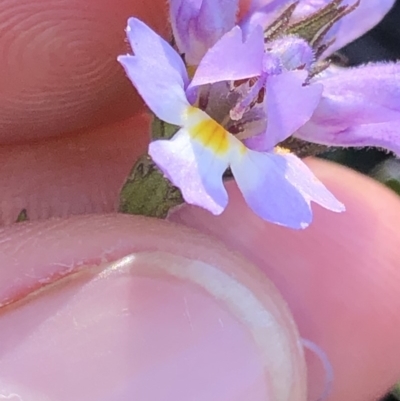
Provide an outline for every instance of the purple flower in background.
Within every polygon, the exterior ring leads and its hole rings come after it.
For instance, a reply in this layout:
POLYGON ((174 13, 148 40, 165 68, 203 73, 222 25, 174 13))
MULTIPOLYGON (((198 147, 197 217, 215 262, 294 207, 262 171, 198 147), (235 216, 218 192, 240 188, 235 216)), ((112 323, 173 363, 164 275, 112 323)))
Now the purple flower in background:
MULTIPOLYGON (((185 61, 190 65, 197 65, 208 50, 226 33, 236 25, 246 29, 250 26, 259 25, 265 27, 275 20, 284 9, 291 5, 296 5, 292 18, 298 21, 319 10, 331 3, 335 3, 346 6, 350 4, 354 4, 357 0, 345 0, 341 1, 323 0, 252 0, 246 13, 239 19, 239 0, 169 0, 170 10, 170 19, 174 37, 180 53, 185 55, 185 61)), ((377 24, 392 6, 395 0, 362 0, 356 12, 345 16, 336 22, 331 28, 326 39, 335 37, 335 41, 330 47, 330 54, 357 38, 377 24)))
MULTIPOLYGON (((382 63, 370 64, 354 68, 342 68, 331 65, 322 58, 328 56, 334 51, 364 33, 383 17, 393 4, 394 0, 364 0, 360 2, 317 0, 303 1, 297 5, 287 1, 268 1, 268 5, 249 17, 248 25, 263 22, 265 31, 265 49, 264 64, 258 72, 258 86, 262 82, 266 92, 266 116, 268 123, 265 131, 257 135, 250 135, 247 145, 258 150, 267 150, 276 143, 277 125, 285 125, 286 137, 291 136, 310 142, 332 146, 375 146, 385 148, 400 155, 400 133, 398 127, 400 120, 400 63, 382 63), (307 103, 312 107, 312 92, 315 96, 318 86, 323 93, 311 114, 304 113, 302 120, 299 115, 304 108, 298 109, 298 105, 307 103), (305 35, 300 24, 314 14, 314 20, 322 19, 319 29, 305 35), (272 85, 283 85, 289 78, 292 82, 291 88, 279 89, 281 101, 271 100, 267 93, 272 94, 272 85), (323 18, 330 13, 335 23, 323 18), (296 33, 298 31, 305 36, 309 35, 306 40, 296 33), (271 11, 271 4, 278 5, 277 9, 271 11), (263 15, 262 10, 267 8, 268 12, 263 15), (278 8, 285 4, 289 5, 285 8, 278 8)), ((195 85, 216 82, 222 79, 226 74, 222 60, 227 60, 226 64, 232 64, 237 56, 230 44, 229 35, 225 35, 214 47, 219 51, 209 51, 200 63, 195 85)), ((239 79, 232 75, 230 79, 239 79)))
POLYGON ((334 212, 344 211, 344 207, 313 175, 303 162, 285 149, 285 140, 292 137, 311 142, 335 146, 380 146, 400 154, 399 135, 396 128, 400 118, 400 64, 372 64, 348 70, 332 66, 325 58, 338 48, 361 35, 379 21, 391 7, 395 0, 301 0, 296 2, 280 0, 254 0, 245 14, 238 20, 238 0, 170 0, 171 23, 178 52, 145 25, 136 19, 129 19, 127 32, 134 54, 118 57, 129 77, 152 111, 161 119, 180 128, 172 140, 157 140, 150 144, 149 152, 153 160, 174 185, 180 188, 186 202, 206 208, 216 215, 223 211, 229 200, 221 178, 226 169, 230 169, 248 205, 263 219, 292 228, 304 228, 312 221, 311 200, 334 212))
MULTIPOLYGON (((309 121, 294 133, 295 137, 307 141, 325 145, 353 147, 374 146, 388 149, 400 156, 400 63, 373 63, 353 68, 344 68, 329 66, 319 74, 314 74, 311 69, 310 85, 317 83, 322 84, 323 88, 322 96, 317 108, 309 121)), ((324 43, 331 44, 323 51, 317 52, 317 58, 314 67, 317 71, 325 61, 320 61, 321 57, 326 57, 372 28, 387 12, 394 5, 394 0, 361 0, 359 4, 348 0, 341 3, 358 5, 354 10, 340 18, 327 33, 324 38, 324 43)), ((301 1, 295 10, 294 17, 298 18, 332 3, 325 0, 310 1, 301 1)))
POLYGON ((177 45, 181 53, 185 55, 185 61, 190 65, 197 65, 209 48, 213 46, 225 33, 232 29, 236 22, 236 17, 238 10, 238 0, 214 0, 210 1, 196 0, 170 0, 170 18, 174 36, 177 45))

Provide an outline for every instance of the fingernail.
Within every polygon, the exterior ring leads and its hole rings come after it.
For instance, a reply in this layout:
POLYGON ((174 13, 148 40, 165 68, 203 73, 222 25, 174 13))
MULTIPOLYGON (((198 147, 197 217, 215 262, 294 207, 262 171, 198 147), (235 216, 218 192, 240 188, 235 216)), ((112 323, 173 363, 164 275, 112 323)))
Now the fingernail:
POLYGON ((217 401, 306 400, 304 360, 296 329, 282 299, 261 274, 258 276, 251 266, 227 268, 163 252, 143 252, 133 254, 107 265, 85 269, 46 287, 23 300, 0 310, 0 396, 17 395, 23 400, 94 400, 98 401, 131 399, 147 401, 186 400, 217 401))

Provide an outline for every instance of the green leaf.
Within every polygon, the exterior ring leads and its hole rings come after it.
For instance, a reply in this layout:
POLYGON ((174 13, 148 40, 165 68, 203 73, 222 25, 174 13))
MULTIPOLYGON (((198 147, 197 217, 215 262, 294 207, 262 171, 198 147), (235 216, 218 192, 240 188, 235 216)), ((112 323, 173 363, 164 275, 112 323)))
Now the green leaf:
POLYGON ((391 189, 399 195, 400 195, 400 159, 392 158, 385 161, 381 163, 375 168, 373 170, 370 174, 371 176, 391 189))
POLYGON ((394 191, 399 195, 400 195, 400 182, 394 179, 391 179, 387 181, 386 180, 385 185, 394 191))
POLYGON ((398 382, 395 386, 392 391, 392 393, 399 401, 400 399, 400 382, 398 382))
POLYGON ((133 168, 120 193, 120 200, 119 211, 123 213, 147 216, 150 217, 165 218, 170 209, 183 203, 184 202, 180 190, 172 185, 163 175, 148 155, 143 155, 137 162, 133 168))
MULTIPOLYGON (((150 155, 144 154, 136 163, 133 167, 120 193, 119 211, 123 213, 146 216, 150 217, 165 218, 170 209, 183 203, 184 202, 180 190, 172 185, 170 181, 166 178, 151 159, 150 155)), ((161 120, 154 115, 151 127, 151 139, 156 140, 160 139, 169 140, 179 130, 178 126, 169 124, 161 120)))
POLYGON ((165 122, 161 120, 157 117, 153 115, 153 119, 151 127, 151 137, 153 140, 160 139, 171 139, 179 129, 179 127, 165 122))

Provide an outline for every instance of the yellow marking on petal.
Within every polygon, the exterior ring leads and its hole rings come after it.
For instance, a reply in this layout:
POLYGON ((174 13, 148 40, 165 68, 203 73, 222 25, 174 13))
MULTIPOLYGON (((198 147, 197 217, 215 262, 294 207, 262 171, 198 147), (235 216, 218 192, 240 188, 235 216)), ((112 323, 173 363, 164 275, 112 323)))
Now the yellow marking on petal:
POLYGON ((225 154, 228 150, 230 146, 229 139, 228 135, 230 135, 223 127, 214 120, 210 118, 211 119, 204 120, 198 123, 190 128, 190 133, 192 138, 200 142, 204 146, 210 149, 215 153, 219 155, 225 154))
POLYGON ((226 154, 230 147, 230 133, 222 126, 201 110, 192 106, 186 109, 186 122, 184 125, 188 131, 192 139, 198 141, 202 145, 218 155, 222 155, 226 154))
POLYGON ((205 119, 209 119, 210 117, 203 111, 197 107, 196 106, 188 105, 190 106, 186 107, 185 112, 186 119, 192 123, 193 126, 194 122, 195 121, 201 121, 205 119))
POLYGON ((239 142, 239 146, 238 144, 240 155, 242 156, 246 154, 248 150, 248 148, 241 142, 239 142))
POLYGON ((246 154, 248 150, 246 146, 238 139, 233 135, 227 131, 224 127, 209 116, 205 112, 194 106, 189 106, 185 111, 185 122, 184 126, 188 131, 192 139, 198 141, 203 146, 214 152, 218 156, 224 156, 229 151, 234 149, 238 150, 240 157, 246 154))

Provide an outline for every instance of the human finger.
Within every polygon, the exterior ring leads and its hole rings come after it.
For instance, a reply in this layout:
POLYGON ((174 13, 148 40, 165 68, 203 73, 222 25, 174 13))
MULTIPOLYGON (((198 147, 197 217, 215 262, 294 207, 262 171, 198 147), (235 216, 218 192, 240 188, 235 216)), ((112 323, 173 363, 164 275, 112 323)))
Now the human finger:
MULTIPOLYGON (((331 400, 373 401, 385 392, 400 376, 398 340, 400 336, 400 325, 398 288, 400 287, 399 248, 400 201, 397 196, 376 182, 342 167, 315 160, 309 162, 315 173, 346 206, 346 212, 339 215, 314 206, 315 217, 310 227, 302 231, 295 231, 264 222, 254 215, 246 206, 236 186, 232 182, 229 188, 230 202, 226 211, 219 217, 212 216, 199 208, 184 206, 170 217, 173 221, 192 227, 221 240, 231 248, 243 254, 257 265, 273 280, 288 302, 298 324, 302 336, 315 342, 325 350, 334 368, 334 389, 331 400)), ((320 363, 313 357, 309 364, 311 393, 316 397, 320 391, 324 378, 320 363)))
POLYGON ((72 135, 66 135, 41 141, 0 146, 0 155, 2 162, 0 173, 1 200, 0 205, 0 225, 13 223, 22 209, 26 209, 29 219, 33 220, 77 214, 109 212, 116 210, 118 199, 118 193, 138 156, 146 151, 149 119, 147 115, 139 115, 127 120, 72 135))
POLYGON ((286 305, 274 287, 263 274, 241 257, 232 254, 222 245, 194 231, 157 220, 118 215, 107 215, 19 224, 0 230, 0 397, 36 400, 111 400, 131 398, 149 401, 198 399, 202 401, 287 400, 306 401, 304 360, 296 329, 286 305))
POLYGON ((124 119, 136 112, 143 105, 132 86, 128 84, 124 72, 116 60, 117 55, 129 52, 124 33, 127 17, 134 15, 142 19, 162 33, 167 33, 165 1, 153 1, 149 2, 128 0, 105 1, 89 0, 66 0, 62 1, 48 0, 5 0, 0 3, 0 144, 54 136, 124 119))

